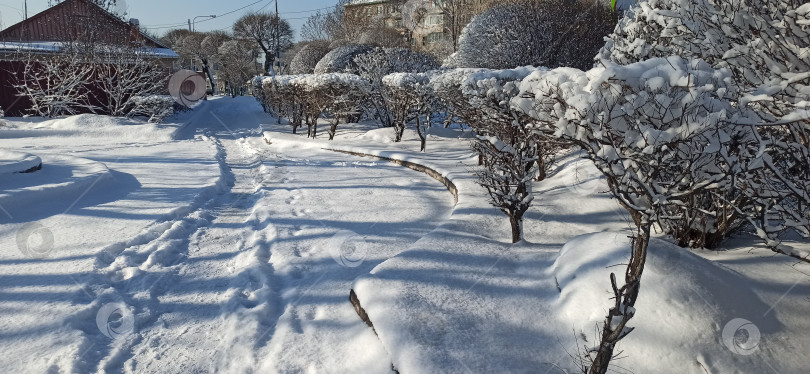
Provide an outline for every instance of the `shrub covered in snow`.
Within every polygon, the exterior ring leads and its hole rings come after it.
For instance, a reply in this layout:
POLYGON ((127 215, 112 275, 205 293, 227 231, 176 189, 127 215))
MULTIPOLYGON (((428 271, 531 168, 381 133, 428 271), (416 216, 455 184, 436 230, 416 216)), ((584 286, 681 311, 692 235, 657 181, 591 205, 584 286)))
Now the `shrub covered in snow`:
POLYGON ((338 47, 325 54, 316 65, 314 69, 314 74, 339 73, 345 72, 350 73, 357 73, 357 67, 354 61, 354 58, 373 49, 373 46, 354 44, 347 44, 338 47))
POLYGON ((172 96, 166 95, 152 95, 148 96, 137 96, 130 98, 133 105, 132 109, 127 114, 127 116, 143 116, 148 117, 149 122, 154 122, 158 123, 163 121, 167 117, 173 114, 176 102, 172 96))
MULTIPOLYGON (((390 106, 391 98, 387 96, 389 91, 383 89, 382 78, 388 74, 399 72, 408 73, 423 72, 437 68, 438 64, 432 56, 426 54, 415 52, 405 48, 385 48, 377 47, 354 58, 354 63, 357 68, 357 73, 371 83, 372 88, 364 103, 375 118, 379 120, 383 126, 390 127, 394 125, 393 117, 390 106)), ((398 131, 395 140, 401 141, 401 131, 398 131)))
POLYGON ((615 24, 616 17, 603 2, 555 0, 519 0, 496 5, 476 17, 463 29, 459 38, 457 51, 444 62, 446 67, 455 67, 503 69, 528 65, 553 67, 568 66, 586 69, 593 65, 593 57, 604 43, 603 37, 609 34, 615 24))
MULTIPOLYGON (((674 55, 703 59, 716 68, 729 70, 734 78, 735 90, 726 93, 727 99, 735 103, 735 108, 749 109, 746 115, 750 123, 784 123, 789 125, 777 127, 760 127, 759 136, 785 146, 773 148, 773 157, 796 165, 803 162, 795 156, 805 153, 800 144, 788 140, 808 132, 808 110, 810 95, 810 61, 807 57, 809 43, 810 3, 797 7, 791 1, 779 0, 746 1, 649 0, 638 4, 620 23, 600 53, 601 59, 622 64, 628 64, 655 57, 674 55)), ((666 229, 682 245, 697 247, 715 247, 731 232, 747 221, 742 211, 754 212, 762 199, 739 188, 726 190, 721 198, 714 194, 694 197, 692 203, 677 216, 679 223, 672 222, 666 229)), ((794 168, 785 164, 786 169, 794 168)))
POLYGON ((308 136, 317 137, 317 119, 323 117, 330 121, 329 140, 333 139, 340 120, 355 116, 361 111, 360 104, 363 96, 367 95, 369 88, 368 82, 355 74, 341 73, 322 74, 282 75, 270 78, 266 78, 263 82, 264 90, 270 106, 276 108, 279 115, 287 117, 293 127, 293 134, 304 121, 308 128, 308 136))
POLYGON ((267 99, 266 95, 262 86, 265 76, 255 76, 250 81, 250 85, 251 93, 257 101, 262 107, 265 113, 270 113, 270 107, 268 106, 267 99))
POLYGON ((443 106, 433 90, 433 86, 430 82, 430 76, 438 74, 437 70, 425 73, 393 73, 382 78, 382 83, 393 120, 394 127, 396 132, 395 139, 401 139, 407 123, 415 121, 418 135, 420 139, 420 150, 425 152, 428 129, 444 110, 443 106))
POLYGON ((799 111, 806 112, 810 96, 810 60, 807 56, 807 50, 810 46, 810 4, 796 6, 797 2, 789 0, 649 0, 640 3, 622 20, 600 53, 600 58, 622 64, 627 64, 654 57, 677 55, 687 58, 701 58, 716 68, 725 68, 731 71, 745 96, 743 103, 757 109, 763 120, 773 121, 799 111))
POLYGON ((287 118, 292 128, 293 133, 296 133, 298 128, 305 122, 310 129, 317 119, 306 116, 307 110, 306 106, 307 102, 304 96, 303 87, 292 82, 299 75, 278 75, 274 77, 263 77, 262 84, 265 99, 268 107, 275 112, 279 119, 283 117, 287 118))
POLYGON ((447 121, 453 121, 460 124, 470 125, 469 120, 475 120, 476 116, 462 115, 465 113, 470 113, 476 109, 471 105, 466 97, 462 93, 462 84, 467 77, 476 72, 484 71, 487 69, 466 69, 460 68, 442 70, 440 74, 435 74, 431 76, 431 84, 436 95, 439 99, 446 110, 446 115, 447 121))
POLYGON ((633 316, 652 225, 658 225, 668 231, 679 228, 705 229, 722 221, 743 219, 755 226, 759 234, 769 244, 779 248, 778 235, 789 229, 805 236, 809 233, 810 176, 807 161, 807 129, 794 123, 788 125, 770 124, 764 130, 750 123, 759 116, 735 102, 742 89, 729 69, 714 69, 704 61, 670 57, 651 59, 622 66, 605 61, 604 66, 585 73, 570 69, 557 69, 528 76, 521 84, 522 93, 511 99, 512 106, 533 117, 539 125, 555 128, 555 136, 578 143, 607 179, 611 192, 630 213, 637 228, 623 286, 612 279, 615 301, 603 326, 599 348, 587 354, 591 372, 605 372, 617 342, 633 329, 626 324, 633 316), (713 199, 723 203, 704 205, 695 199, 713 199), (703 209, 698 217, 692 216, 696 204, 703 209))
POLYGON ((291 60, 288 70, 288 74, 309 74, 313 73, 317 64, 326 54, 330 52, 329 42, 320 40, 316 40, 308 43, 299 50, 291 60))
MULTIPOLYGON (((328 132, 330 141, 334 138, 340 120, 355 117, 361 112, 360 102, 370 89, 369 83, 358 75, 345 73, 332 73, 328 74, 321 74, 301 75, 290 82, 303 88, 306 104, 310 111, 310 115, 315 118, 323 116, 329 119, 330 125, 328 132)), ((317 135, 317 127, 310 133, 313 138, 317 135)))
POLYGON ((461 93, 470 104, 459 113, 479 135, 472 148, 478 152, 483 167, 476 171, 480 185, 488 192, 492 205, 500 209, 509 217, 512 230, 512 241, 516 242, 522 239, 523 231, 522 227, 523 215, 528 209, 533 199, 531 187, 535 176, 539 174, 544 176, 557 148, 547 146, 548 142, 544 142, 544 133, 535 128, 531 118, 520 111, 511 108, 509 100, 519 94, 519 85, 521 80, 533 72, 536 68, 525 67, 516 69, 479 71, 468 75, 461 83, 461 93))

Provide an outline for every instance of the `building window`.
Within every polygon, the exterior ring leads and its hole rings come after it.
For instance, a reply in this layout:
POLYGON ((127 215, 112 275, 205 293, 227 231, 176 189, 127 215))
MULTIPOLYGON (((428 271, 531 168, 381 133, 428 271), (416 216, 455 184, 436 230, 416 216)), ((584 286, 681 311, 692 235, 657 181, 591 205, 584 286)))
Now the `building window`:
POLYGON ((424 25, 427 27, 435 25, 442 25, 443 23, 443 15, 439 14, 440 15, 429 15, 425 17, 424 21, 424 25))
POLYGON ((428 34, 426 40, 427 43, 432 43, 441 42, 444 38, 444 34, 441 32, 434 32, 428 34))

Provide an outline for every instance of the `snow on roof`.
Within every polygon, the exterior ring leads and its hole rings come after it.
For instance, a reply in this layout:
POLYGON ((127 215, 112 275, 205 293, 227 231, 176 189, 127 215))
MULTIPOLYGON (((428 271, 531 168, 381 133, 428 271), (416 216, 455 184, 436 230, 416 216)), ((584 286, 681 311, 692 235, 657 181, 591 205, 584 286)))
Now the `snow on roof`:
POLYGON ((373 4, 380 3, 385 3, 389 1, 390 0, 352 0, 346 4, 346 6, 363 5, 373 4))
MULTIPOLYGON (((0 52, 23 52, 56 53, 60 52, 64 44, 63 42, 44 41, 34 42, 12 42, 0 41, 0 52)), ((176 59, 180 56, 171 49, 165 48, 142 47, 137 49, 137 53, 149 57, 164 59, 176 59)), ((101 46, 98 48, 105 48, 105 46, 101 46)))

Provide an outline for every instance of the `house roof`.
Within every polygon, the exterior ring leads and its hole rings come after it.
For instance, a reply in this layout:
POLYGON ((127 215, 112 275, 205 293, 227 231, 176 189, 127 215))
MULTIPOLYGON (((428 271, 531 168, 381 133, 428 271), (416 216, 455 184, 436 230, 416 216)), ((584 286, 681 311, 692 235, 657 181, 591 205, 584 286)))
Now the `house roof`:
MULTIPOLYGON (((45 41, 39 41, 11 42, 0 41, 0 55, 3 53, 25 53, 32 52, 38 54, 52 54, 59 53, 63 48, 65 43, 61 42, 45 41)), ((135 53, 144 57, 163 59, 176 59, 180 56, 172 50, 167 48, 145 46, 136 49, 135 53)), ((98 50, 104 50, 105 46, 100 46, 98 50)))
POLYGON ((367 5, 385 3, 389 2, 389 0, 351 0, 344 6, 350 6, 367 5))
POLYGON ((0 40, 10 42, 64 42, 75 40, 85 27, 91 24, 104 27, 104 31, 97 35, 102 43, 113 44, 137 41, 150 48, 169 49, 167 46, 141 32, 137 26, 133 25, 110 13, 90 0, 66 0, 62 2, 20 22, 0 31, 0 40))

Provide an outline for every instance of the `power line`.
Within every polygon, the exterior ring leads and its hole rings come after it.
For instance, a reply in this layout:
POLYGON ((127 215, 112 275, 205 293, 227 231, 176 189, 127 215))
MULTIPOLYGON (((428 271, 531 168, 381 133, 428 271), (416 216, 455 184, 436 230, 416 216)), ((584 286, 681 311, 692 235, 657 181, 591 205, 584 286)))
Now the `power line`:
MULTIPOLYGON (((181 22, 183 23, 169 24, 158 24, 154 25, 144 26, 144 28, 149 29, 160 29, 180 27, 185 26, 188 22, 181 22)), ((330 9, 334 9, 335 5, 326 7, 313 9, 297 11, 279 12, 279 14, 294 14, 309 13, 324 10, 330 9)), ((221 15, 217 15, 217 18, 222 17, 220 16, 228 15, 251 6, 265 0, 261 0, 241 8, 221 15)), ((310 17, 308 16, 304 16, 302 17, 284 18, 287 20, 292 20, 305 19, 310 17)), ((271 1, 257 11, 261 11, 274 2, 271 1)), ((202 23, 208 21, 214 20, 216 18, 211 18, 197 22, 198 23, 202 23)), ((231 28, 230 26, 224 28, 212 31, 220 31, 231 28)))
MULTIPOLYGON (((201 23, 232 14, 239 11, 247 8, 256 4, 257 4, 262 2, 266 0, 259 0, 254 2, 237 9, 221 14, 216 15, 216 17, 200 21, 195 23, 201 23)), ((153 30, 160 29, 180 27, 181 26, 186 25, 186 21, 182 23, 170 24, 170 25, 158 27, 144 26, 144 28, 153 30)))

